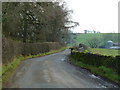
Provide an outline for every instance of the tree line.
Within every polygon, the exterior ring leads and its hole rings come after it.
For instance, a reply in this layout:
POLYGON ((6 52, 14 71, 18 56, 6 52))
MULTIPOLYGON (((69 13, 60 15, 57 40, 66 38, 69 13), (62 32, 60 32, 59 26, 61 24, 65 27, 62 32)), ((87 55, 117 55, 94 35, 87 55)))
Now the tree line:
POLYGON ((88 39, 87 40, 88 45, 93 48, 97 48, 100 47, 105 48, 105 47, 107 43, 107 41, 111 40, 112 41, 114 42, 112 43, 119 43, 120 41, 120 36, 119 38, 120 34, 118 33, 104 33, 104 35, 103 33, 101 37, 95 37, 88 39))
POLYGON ((26 43, 27 42, 33 43, 34 42, 63 42, 69 35, 69 29, 79 25, 77 22, 73 22, 70 17, 72 11, 67 9, 65 3, 55 2, 3 2, 2 5, 2 21, 3 37, 11 38, 15 40, 21 41, 26 43))

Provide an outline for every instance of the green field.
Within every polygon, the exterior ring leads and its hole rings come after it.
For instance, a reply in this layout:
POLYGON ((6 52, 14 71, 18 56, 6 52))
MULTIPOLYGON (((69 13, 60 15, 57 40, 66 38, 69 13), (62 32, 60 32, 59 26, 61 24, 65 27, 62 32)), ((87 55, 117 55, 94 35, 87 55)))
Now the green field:
POLYGON ((118 40, 120 40, 119 38, 120 38, 120 37, 119 37, 118 37, 120 33, 119 34, 117 33, 90 33, 86 34, 82 33, 78 33, 74 34, 71 34, 71 36, 74 41, 75 42, 70 45, 79 45, 77 44, 82 43, 88 46, 89 46, 88 41, 89 40, 94 39, 92 38, 96 38, 99 39, 101 43, 99 44, 101 45, 105 44, 108 40, 112 40, 114 42, 118 42, 118 40))
POLYGON ((87 40, 95 37, 101 38, 103 34, 99 33, 94 34, 90 33, 92 34, 80 34, 76 35, 76 40, 75 38, 76 44, 83 43, 87 45, 88 45, 87 40))
POLYGON ((105 49, 95 48, 89 48, 89 51, 93 53, 94 54, 99 54, 107 56, 115 56, 119 55, 120 50, 105 49))

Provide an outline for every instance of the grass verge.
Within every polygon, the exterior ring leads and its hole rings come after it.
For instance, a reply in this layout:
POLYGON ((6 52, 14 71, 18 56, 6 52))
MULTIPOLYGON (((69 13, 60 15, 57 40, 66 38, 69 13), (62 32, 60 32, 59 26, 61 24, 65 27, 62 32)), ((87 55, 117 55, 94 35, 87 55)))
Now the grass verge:
POLYGON ((21 56, 20 56, 16 58, 14 58, 14 60, 10 62, 9 63, 9 64, 4 65, 1 67, 0 68, 1 72, 0 70, 0 74, 2 75, 2 78, 0 80, 3 84, 3 88, 4 86, 8 81, 10 77, 11 77, 13 73, 19 65, 21 61, 31 58, 33 58, 47 55, 59 52, 64 50, 68 48, 66 47, 64 47, 58 50, 52 50, 48 52, 39 54, 37 55, 21 56))
POLYGON ((89 48, 89 51, 93 53, 94 54, 99 54, 107 56, 114 56, 114 57, 118 55, 119 55, 120 50, 107 49, 94 48, 89 48))
POLYGON ((116 73, 114 72, 116 71, 110 68, 108 68, 104 66, 95 67, 95 66, 85 64, 79 61, 79 62, 70 57, 70 62, 74 65, 88 70, 93 73, 93 74, 98 75, 110 81, 114 82, 119 85, 120 85, 120 75, 119 75, 116 73))

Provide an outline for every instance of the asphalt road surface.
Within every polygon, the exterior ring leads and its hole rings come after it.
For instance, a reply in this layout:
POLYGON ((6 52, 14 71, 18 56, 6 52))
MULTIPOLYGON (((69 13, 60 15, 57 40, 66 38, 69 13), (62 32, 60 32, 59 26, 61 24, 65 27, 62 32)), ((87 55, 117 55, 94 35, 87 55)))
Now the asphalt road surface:
POLYGON ((78 68, 70 64, 65 61, 67 59, 67 55, 71 54, 70 53, 70 50, 66 49, 68 50, 63 51, 59 53, 52 54, 47 56, 40 57, 29 59, 26 60, 21 62, 20 66, 17 68, 16 72, 15 72, 7 85, 8 88, 113 88, 118 86, 116 85, 115 85, 96 76, 92 74, 88 71, 84 69, 78 68))

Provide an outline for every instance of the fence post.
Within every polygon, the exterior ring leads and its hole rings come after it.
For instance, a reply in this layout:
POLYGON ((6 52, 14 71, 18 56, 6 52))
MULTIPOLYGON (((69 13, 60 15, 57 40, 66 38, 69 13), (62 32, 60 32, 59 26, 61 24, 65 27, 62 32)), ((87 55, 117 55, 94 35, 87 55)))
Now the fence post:
POLYGON ((74 48, 70 47, 72 48, 68 48, 71 49, 71 55, 74 53, 72 52, 74 48))

